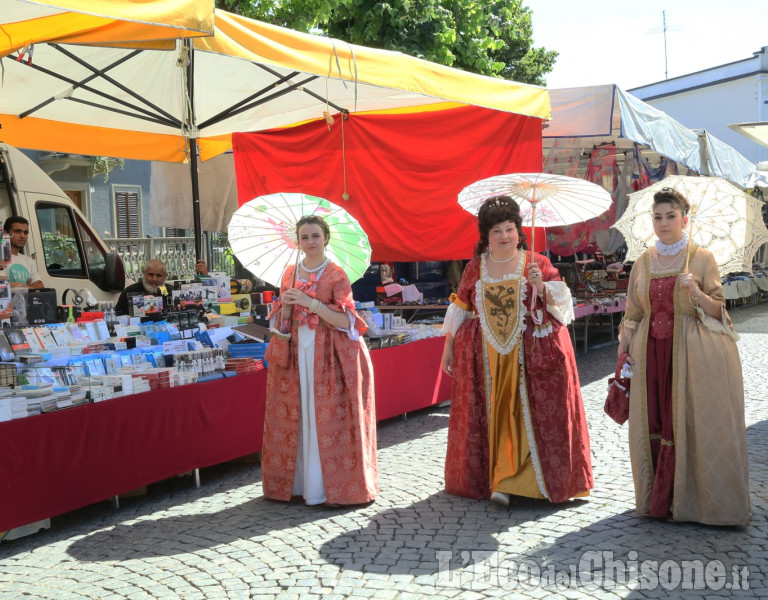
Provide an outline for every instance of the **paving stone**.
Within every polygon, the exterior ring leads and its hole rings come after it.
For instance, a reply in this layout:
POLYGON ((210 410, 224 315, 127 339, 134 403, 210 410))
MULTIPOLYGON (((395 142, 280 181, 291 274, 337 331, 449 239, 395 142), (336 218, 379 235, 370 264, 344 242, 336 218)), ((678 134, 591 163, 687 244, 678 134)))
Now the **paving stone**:
POLYGON ((53 519, 53 528, 28 537, 0 543, 0 600, 28 598, 71 600, 209 600, 213 599, 326 600, 430 600, 504 598, 541 599, 691 598, 768 598, 768 327, 768 303, 730 311, 742 338, 738 344, 744 371, 753 522, 746 528, 719 528, 642 519, 634 514, 633 484, 627 444, 627 426, 618 427, 602 413, 607 383, 616 361, 616 345, 576 354, 590 434, 596 486, 589 499, 556 505, 516 497, 507 509, 484 502, 454 497, 442 491, 449 405, 378 424, 380 495, 369 507, 333 509, 263 501, 259 465, 221 465, 202 470, 203 487, 183 486, 173 480, 152 485, 146 496, 129 500, 117 511, 104 502, 53 519), (641 589, 636 575, 627 584, 590 586, 576 575, 583 557, 611 551, 613 560, 626 564, 630 555, 641 561, 721 561, 730 584, 733 567, 744 570, 748 589, 688 590, 641 589), (538 568, 543 578, 549 568, 569 575, 565 589, 539 581, 537 585, 517 585, 538 568))

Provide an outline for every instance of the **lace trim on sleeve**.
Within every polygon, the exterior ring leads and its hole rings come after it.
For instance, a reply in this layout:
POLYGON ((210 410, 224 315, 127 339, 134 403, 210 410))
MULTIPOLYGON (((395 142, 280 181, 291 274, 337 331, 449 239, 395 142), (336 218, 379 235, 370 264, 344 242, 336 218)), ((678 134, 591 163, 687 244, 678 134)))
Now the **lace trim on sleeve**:
POLYGON ((706 314, 699 306, 696 306, 696 310, 703 325, 711 331, 728 336, 735 341, 739 341, 739 335, 731 325, 724 305, 721 305, 721 319, 719 320, 706 314))
POLYGON ((456 303, 451 303, 446 312, 442 330, 444 334, 450 334, 454 338, 460 326, 472 316, 472 312, 464 310, 456 303))
POLYGON ((545 291, 549 292, 553 302, 547 302, 547 311, 565 326, 569 325, 575 318, 572 296, 569 288, 563 281, 545 281, 545 291))
POLYGON ((356 326, 358 317, 354 311, 348 310, 343 310, 347 315, 349 319, 349 327, 345 329, 336 327, 337 330, 345 332, 349 338, 353 341, 359 340, 360 334, 356 326))
POLYGON ((354 301, 350 299, 341 299, 328 304, 328 307, 338 312, 342 312, 346 313, 349 319, 349 328, 332 327, 332 328, 346 333, 352 341, 357 341, 362 333, 368 329, 368 325, 362 317, 360 317, 356 310, 354 301))

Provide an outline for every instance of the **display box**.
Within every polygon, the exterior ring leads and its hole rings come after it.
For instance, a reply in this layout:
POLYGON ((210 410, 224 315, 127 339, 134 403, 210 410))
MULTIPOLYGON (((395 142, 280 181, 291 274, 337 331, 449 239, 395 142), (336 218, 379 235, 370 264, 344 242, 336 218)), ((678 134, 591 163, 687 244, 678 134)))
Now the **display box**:
POLYGON ((229 303, 232 299, 231 282, 228 274, 223 272, 210 272, 208 275, 208 279, 213 281, 212 285, 216 288, 217 294, 217 301, 221 303, 229 303))
POLYGON ((34 290, 29 290, 27 297, 27 320, 30 325, 37 325, 58 322, 56 290, 48 288, 34 290))
POLYGON ((377 304, 394 304, 396 305, 403 304, 403 299, 402 292, 397 292, 390 296, 387 295, 384 286, 380 286, 376 288, 376 299, 377 304))
POLYGON ((6 234, 3 234, 0 243, 0 270, 5 270, 11 265, 12 261, 12 256, 10 236, 6 234))
POLYGON ((13 352, 26 351, 30 350, 30 346, 23 332, 18 329, 5 329, 4 332, 13 352))
POLYGON ((131 297, 130 300, 133 316, 145 316, 151 314, 158 314, 162 312, 163 306, 163 300, 162 296, 136 294, 131 297))
POLYGON ((172 291, 172 305, 174 310, 179 310, 194 307, 201 307, 204 303, 213 304, 218 302, 217 290, 215 286, 207 286, 199 284, 182 284, 181 289, 172 291))
POLYGON ((235 306, 237 310, 243 312, 247 312, 251 310, 252 302, 250 294, 234 294, 231 298, 232 302, 235 306))
POLYGON ((0 281, 0 320, 4 323, 10 324, 10 320, 13 313, 13 306, 11 302, 11 286, 10 282, 4 281, 0 281))

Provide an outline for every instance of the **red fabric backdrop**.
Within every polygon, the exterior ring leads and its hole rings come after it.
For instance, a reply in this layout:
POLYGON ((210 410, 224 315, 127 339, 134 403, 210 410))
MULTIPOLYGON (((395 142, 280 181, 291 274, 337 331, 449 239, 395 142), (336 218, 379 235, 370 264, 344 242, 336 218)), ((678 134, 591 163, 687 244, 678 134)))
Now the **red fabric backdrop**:
POLYGON ((457 196, 462 188, 477 180, 504 173, 542 171, 541 120, 477 107, 461 107, 442 111, 395 115, 351 115, 343 124, 338 114, 330 131, 324 119, 291 128, 233 135, 234 157, 240 205, 260 195, 279 192, 301 192, 325 198, 344 207, 359 220, 369 237, 373 251, 372 261, 420 261, 470 258, 477 239, 476 219, 458 207, 457 196), (348 201, 343 200, 345 173, 348 201))

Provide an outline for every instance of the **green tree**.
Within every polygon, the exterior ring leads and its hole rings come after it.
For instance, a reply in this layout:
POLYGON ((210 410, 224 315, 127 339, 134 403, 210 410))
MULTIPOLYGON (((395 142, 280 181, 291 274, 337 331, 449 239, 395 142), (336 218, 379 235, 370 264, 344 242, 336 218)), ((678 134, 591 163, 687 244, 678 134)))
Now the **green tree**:
POLYGON ((481 3, 470 0, 335 0, 216 0, 220 7, 254 18, 304 31, 315 31, 356 44, 398 51, 441 64, 485 75, 501 77, 519 82, 545 85, 545 75, 551 71, 557 57, 557 52, 533 47, 531 11, 521 0, 491 0, 481 3))
POLYGON ((333 9, 338 5, 339 0, 216 0, 217 7, 240 15, 303 32, 315 31, 323 33, 319 25, 329 18, 333 9))
POLYGON ((501 77, 525 83, 544 85, 544 75, 552 69, 558 53, 541 48, 533 48, 531 12, 520 0, 491 0, 481 3, 471 0, 392 0, 388 2, 373 0, 342 0, 324 29, 328 35, 347 40, 353 43, 395 50, 456 68, 485 75, 501 77))

